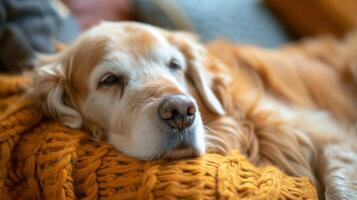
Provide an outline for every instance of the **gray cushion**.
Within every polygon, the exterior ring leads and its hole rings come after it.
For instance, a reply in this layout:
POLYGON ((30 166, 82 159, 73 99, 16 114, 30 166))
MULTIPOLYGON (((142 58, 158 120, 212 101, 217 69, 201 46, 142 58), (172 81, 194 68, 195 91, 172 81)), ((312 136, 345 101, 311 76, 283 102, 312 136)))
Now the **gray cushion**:
POLYGON ((205 41, 222 37, 236 42, 253 44, 266 47, 276 47, 291 40, 290 36, 281 26, 277 20, 263 4, 260 0, 170 0, 136 0, 135 2, 137 15, 139 20, 149 23, 167 28, 188 30, 192 27, 193 31, 197 32, 201 37, 205 41), (182 22, 182 15, 188 22, 182 22), (173 12, 174 8, 177 11, 173 12))
POLYGON ((68 42, 75 38, 79 32, 78 26, 70 16, 64 13, 59 12, 59 10, 55 5, 53 0, 2 0, 0 3, 0 55, 0 71, 19 71, 21 68, 31 66, 33 60, 36 53, 49 53, 54 52, 54 41, 68 42))

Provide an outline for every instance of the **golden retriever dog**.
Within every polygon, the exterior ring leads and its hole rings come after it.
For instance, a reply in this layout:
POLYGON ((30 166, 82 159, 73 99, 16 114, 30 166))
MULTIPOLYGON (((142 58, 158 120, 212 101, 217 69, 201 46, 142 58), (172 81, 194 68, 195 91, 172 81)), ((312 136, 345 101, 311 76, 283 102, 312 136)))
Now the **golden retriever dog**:
MULTIPOLYGON (((84 128, 94 136, 110 143, 124 154, 145 160, 164 158, 176 159, 186 157, 198 156, 206 152, 224 154, 236 148, 257 166, 273 164, 291 176, 309 176, 318 188, 321 198, 334 199, 357 199, 357 142, 353 126, 357 118, 356 84, 357 72, 356 51, 351 56, 347 56, 341 51, 325 51, 324 45, 309 43, 289 46, 276 50, 265 50, 250 46, 233 45, 222 41, 203 46, 189 33, 168 31, 148 25, 130 22, 104 22, 82 34, 78 40, 56 55, 40 57, 33 78, 31 94, 40 105, 44 112, 71 128, 84 128), (330 58, 336 56, 343 60, 330 58)), ((343 42, 329 45, 349 49, 356 47, 357 37, 351 36, 343 42)))

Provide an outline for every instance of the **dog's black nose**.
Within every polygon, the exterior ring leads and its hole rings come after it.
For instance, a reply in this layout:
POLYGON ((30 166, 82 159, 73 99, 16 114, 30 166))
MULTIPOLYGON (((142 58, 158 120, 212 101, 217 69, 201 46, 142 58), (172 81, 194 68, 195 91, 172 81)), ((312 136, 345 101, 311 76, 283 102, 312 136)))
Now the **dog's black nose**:
POLYGON ((169 96, 163 99, 161 103, 158 108, 158 114, 160 118, 161 119, 170 127, 174 129, 177 129, 182 130, 192 125, 192 124, 194 120, 196 111, 196 107, 192 100, 188 97, 183 95, 176 95, 172 96, 169 96))

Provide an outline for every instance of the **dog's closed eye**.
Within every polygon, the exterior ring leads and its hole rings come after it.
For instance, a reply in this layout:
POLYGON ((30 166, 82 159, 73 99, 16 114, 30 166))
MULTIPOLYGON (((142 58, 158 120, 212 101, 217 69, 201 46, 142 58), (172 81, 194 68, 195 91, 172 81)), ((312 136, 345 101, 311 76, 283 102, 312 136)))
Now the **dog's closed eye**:
POLYGON ((122 87, 126 85, 127 84, 127 80, 125 76, 124 75, 106 74, 100 80, 98 84, 98 88, 107 87, 116 86, 120 86, 122 87))
POLYGON ((179 62, 180 61, 174 58, 172 58, 168 64, 168 67, 173 70, 178 70, 182 69, 181 63, 179 62))
POLYGON ((120 99, 123 95, 125 90, 125 86, 128 84, 128 80, 127 76, 123 75, 107 74, 106 73, 100 80, 97 87, 98 90, 104 89, 104 91, 108 91, 108 89, 111 90, 111 88, 116 89, 113 91, 118 91, 120 94, 120 99))

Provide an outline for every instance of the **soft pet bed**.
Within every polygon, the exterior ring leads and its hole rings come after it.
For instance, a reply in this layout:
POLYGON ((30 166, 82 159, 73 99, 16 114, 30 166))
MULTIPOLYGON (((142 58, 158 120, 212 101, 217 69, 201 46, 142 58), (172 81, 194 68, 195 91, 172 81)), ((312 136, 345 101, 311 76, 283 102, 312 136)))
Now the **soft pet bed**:
POLYGON ((238 152, 232 152, 226 156, 214 154, 207 154, 200 158, 171 161, 162 160, 146 162, 125 156, 106 143, 94 140, 80 130, 75 130, 64 127, 56 122, 44 119, 38 110, 34 108, 31 101, 22 95, 22 88, 29 83, 27 79, 17 76, 0 75, 0 199, 4 200, 13 199, 151 199, 317 199, 316 190, 308 178, 304 177, 289 177, 273 166, 257 168, 238 152))

